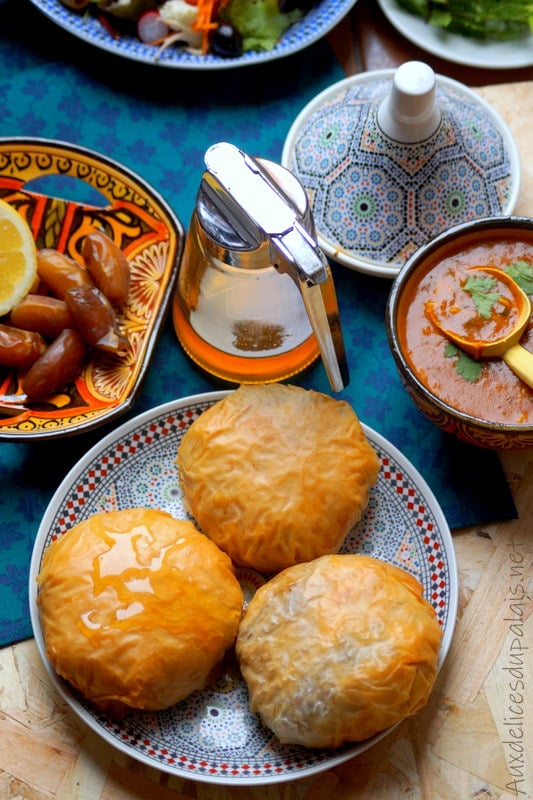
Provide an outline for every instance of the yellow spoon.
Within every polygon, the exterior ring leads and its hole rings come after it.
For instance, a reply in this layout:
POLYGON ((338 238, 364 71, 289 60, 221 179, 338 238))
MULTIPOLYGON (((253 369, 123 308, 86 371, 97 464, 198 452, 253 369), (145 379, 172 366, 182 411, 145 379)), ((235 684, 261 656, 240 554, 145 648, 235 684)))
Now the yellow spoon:
POLYGON ((531 317, 531 304, 529 298, 513 279, 503 271, 493 267, 476 267, 471 271, 484 272, 497 279, 498 283, 510 291, 501 293, 502 312, 492 311, 490 321, 485 321, 478 315, 482 324, 476 327, 484 332, 477 337, 475 325, 467 329, 464 325, 461 334, 451 328, 449 323, 453 320, 453 313, 460 313, 460 309, 456 306, 452 308, 446 303, 440 303, 430 300, 425 304, 425 313, 429 320, 448 338, 474 359, 500 356, 513 372, 533 389, 533 354, 518 343, 531 317), (503 327, 505 332, 501 335, 498 329, 503 327), (510 294, 511 298, 505 296, 510 294))

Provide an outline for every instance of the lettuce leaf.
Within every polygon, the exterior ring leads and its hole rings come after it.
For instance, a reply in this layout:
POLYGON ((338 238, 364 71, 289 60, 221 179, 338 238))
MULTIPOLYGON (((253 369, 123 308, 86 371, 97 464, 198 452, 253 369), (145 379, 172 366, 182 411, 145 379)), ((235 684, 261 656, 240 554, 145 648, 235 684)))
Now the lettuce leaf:
POLYGON ((243 50, 271 50, 288 27, 304 15, 299 9, 286 13, 280 13, 277 0, 232 0, 222 11, 224 19, 240 32, 243 38, 243 50))
POLYGON ((503 41, 516 39, 533 32, 533 0, 474 0, 470 3, 463 0, 397 0, 398 5, 410 13, 421 17, 430 25, 445 29, 449 32, 478 39, 503 41))

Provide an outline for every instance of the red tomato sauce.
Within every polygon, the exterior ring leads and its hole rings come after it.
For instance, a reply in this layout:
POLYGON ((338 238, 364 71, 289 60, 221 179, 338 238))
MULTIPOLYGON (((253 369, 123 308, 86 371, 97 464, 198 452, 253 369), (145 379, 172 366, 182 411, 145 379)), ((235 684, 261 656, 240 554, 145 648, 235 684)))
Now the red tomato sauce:
MULTIPOLYGON (((479 362, 483 367, 480 375, 474 382, 459 374, 456 368, 458 356, 447 357, 446 352, 449 341, 426 316, 425 305, 432 297, 446 295, 453 306, 453 291, 466 277, 470 268, 487 266, 502 269, 518 261, 528 262, 533 270, 533 236, 521 231, 514 235, 506 231, 504 235, 492 231, 484 234, 473 234, 459 244, 451 242, 446 247, 446 251, 432 254, 411 276, 404 288, 398 306, 398 336, 408 363, 418 378, 435 395, 454 408, 487 421, 510 424, 531 424, 533 420, 533 390, 517 377, 499 357, 486 358, 479 362)), ((519 342, 533 353, 533 316, 519 342)))

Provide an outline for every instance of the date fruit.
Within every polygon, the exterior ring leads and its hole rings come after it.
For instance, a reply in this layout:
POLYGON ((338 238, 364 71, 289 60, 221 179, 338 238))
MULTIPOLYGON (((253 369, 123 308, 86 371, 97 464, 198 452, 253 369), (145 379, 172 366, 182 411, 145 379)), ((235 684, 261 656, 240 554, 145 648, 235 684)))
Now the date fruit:
POLYGON ((118 306, 125 302, 128 296, 130 284, 130 269, 128 261, 122 251, 107 235, 100 231, 96 231, 84 237, 81 248, 81 252, 85 265, 95 284, 109 300, 113 306, 118 306))
POLYGON ((40 333, 20 329, 4 324, 0 324, 0 365, 11 368, 24 370, 30 367, 44 352, 46 348, 46 342, 40 333))
POLYGON ((37 272, 40 278, 57 298, 63 299, 65 294, 68 289, 84 285, 92 286, 93 282, 88 271, 72 258, 56 250, 44 248, 37 252, 37 272))
POLYGON ((28 294, 12 311, 10 315, 10 322, 18 328, 41 333, 46 339, 55 339, 64 328, 73 328, 73 320, 72 315, 64 301, 56 298, 37 294, 28 294))
POLYGON ((74 380, 81 371, 87 350, 87 344, 79 332, 73 329, 65 329, 46 349, 40 357, 31 367, 22 380, 22 390, 30 398, 43 398, 62 389, 74 380))
POLYGON ((128 351, 128 342, 118 329, 115 312, 111 304, 104 294, 96 286, 80 286, 69 290, 65 293, 65 301, 73 317, 76 327, 91 346, 105 351, 122 355, 128 351))

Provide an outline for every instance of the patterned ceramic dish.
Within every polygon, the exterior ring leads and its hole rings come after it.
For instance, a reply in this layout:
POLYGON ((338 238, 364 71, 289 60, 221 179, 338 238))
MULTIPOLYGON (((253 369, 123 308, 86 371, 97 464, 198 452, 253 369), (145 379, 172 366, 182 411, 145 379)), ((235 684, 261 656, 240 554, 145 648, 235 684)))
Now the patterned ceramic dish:
POLYGON ((408 12, 399 6, 396 0, 378 0, 379 6, 391 24, 409 41, 438 57, 443 58, 451 62, 479 68, 496 69, 507 69, 528 67, 533 65, 533 36, 526 34, 518 39, 506 41, 493 41, 477 40, 471 37, 452 34, 443 29, 427 24, 422 18, 408 12))
MULTIPOLYGON (((531 415, 533 392, 510 370, 501 357, 494 357, 468 362, 466 353, 449 349, 450 341, 416 310, 419 300, 413 300, 414 286, 424 292, 426 285, 439 286, 438 278, 433 277, 441 264, 449 271, 462 262, 467 266, 487 264, 506 269, 512 263, 521 265, 522 275, 527 279, 522 287, 532 299, 533 247, 533 218, 511 216, 476 220, 456 226, 437 237, 416 252, 406 263, 394 281, 388 298, 385 322, 390 349, 404 387, 419 410, 440 429, 476 446, 497 450, 529 448, 533 446, 533 423, 531 415), (423 335, 405 333, 406 318, 423 320, 417 328, 423 335), (500 262, 497 247, 505 242, 504 258, 500 262), (432 353, 423 363, 419 358, 425 353, 432 353), (484 248, 494 247, 492 253, 484 248)), ((530 351, 533 346, 533 314, 519 342, 530 351)), ((452 296, 453 288, 448 288, 447 297, 452 296)))
POLYGON ((76 434, 111 420, 131 407, 141 387, 155 343, 169 304, 183 246, 184 234, 181 224, 165 201, 138 176, 111 160, 88 150, 68 143, 41 139, 0 139, 0 197, 17 209, 27 220, 33 232, 37 246, 57 249, 79 259, 79 248, 84 235, 97 227, 105 231, 121 248, 130 261, 131 283, 128 301, 117 312, 118 325, 130 342, 130 351, 121 357, 94 352, 75 382, 44 403, 17 400, 19 377, 15 371, 0 367, 0 439, 29 440, 76 434), (53 196, 36 191, 47 182, 65 195, 53 196), (77 198, 84 194, 84 202, 64 198, 71 191, 77 198))
POLYGON ((409 62, 396 70, 381 70, 354 76, 338 82, 316 96, 300 113, 291 127, 283 148, 282 163, 298 177, 309 197, 320 243, 327 255, 347 267, 380 277, 393 278, 416 249, 447 228, 474 218, 512 213, 520 189, 520 159, 514 139, 500 116, 476 93, 459 83, 443 76, 434 76, 434 102, 441 112, 440 123, 433 134, 416 141, 403 141, 384 134, 378 114, 382 103, 389 97, 398 72, 410 63, 431 69, 420 62, 409 62))
POLYGON ((144 44, 135 37, 126 35, 114 38, 109 32, 95 17, 77 13, 66 7, 58 0, 31 0, 33 4, 61 27, 92 45, 117 55, 134 60, 164 67, 200 70, 214 70, 227 69, 269 62, 295 53, 309 46, 326 35, 348 12, 355 4, 356 0, 322 0, 286 31, 271 51, 257 52, 248 52, 237 58, 222 58, 211 54, 199 55, 176 46, 165 49, 156 59, 157 47, 144 44))
MULTIPOLYGON (((46 546, 78 522, 97 512, 142 505, 161 508, 182 519, 185 515, 176 464, 177 447, 188 426, 209 406, 226 395, 226 391, 195 396, 163 405, 138 416, 107 436, 70 471, 54 495, 42 520, 32 555, 29 584, 31 619, 37 645, 48 673, 59 693, 81 719, 113 746, 144 763, 185 778, 214 783, 238 785, 274 783, 298 778, 326 769, 364 751, 387 732, 363 743, 334 751, 282 746, 249 710, 246 690, 235 662, 231 655, 204 689, 164 712, 136 713, 117 723, 96 711, 58 678, 46 657, 36 600, 36 578, 46 546)), ((346 537, 344 551, 365 553, 391 562, 414 574, 421 582, 444 631, 439 665, 443 662, 450 645, 456 618, 458 582, 453 543, 445 518, 429 487, 405 457, 380 435, 365 427, 365 432, 381 457, 382 469, 362 521, 346 537)), ((240 573, 245 596, 265 580, 247 568, 240 573)))

